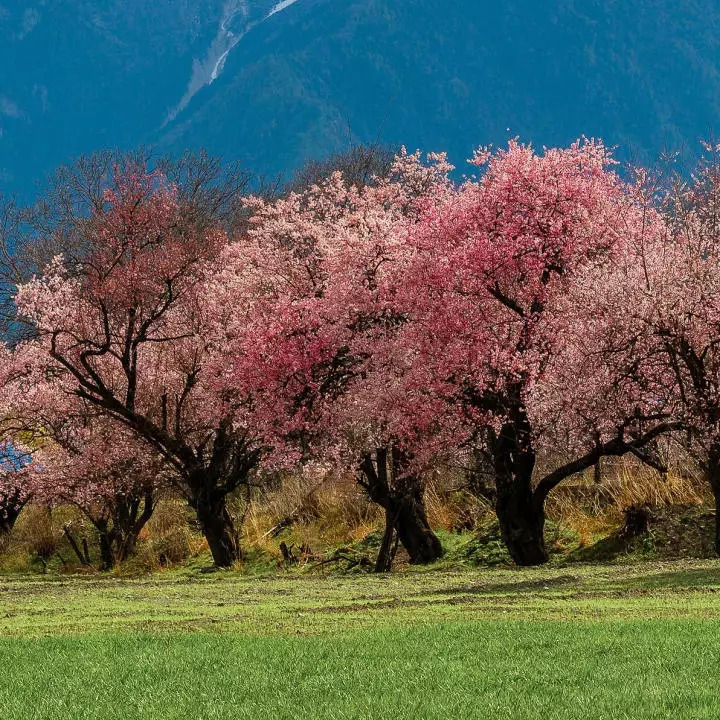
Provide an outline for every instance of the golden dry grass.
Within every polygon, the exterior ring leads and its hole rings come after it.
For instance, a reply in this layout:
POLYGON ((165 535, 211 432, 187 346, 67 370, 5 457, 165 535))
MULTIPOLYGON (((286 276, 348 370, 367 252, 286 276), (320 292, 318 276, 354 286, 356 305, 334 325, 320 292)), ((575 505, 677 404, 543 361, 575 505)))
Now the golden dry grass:
POLYGON ((698 477, 687 470, 678 469, 662 476, 658 472, 633 462, 620 462, 603 474, 602 481, 598 486, 590 474, 576 477, 557 487, 548 497, 546 508, 547 516, 557 523, 578 533, 581 544, 589 544, 599 537, 608 534, 623 524, 625 511, 634 506, 697 505, 712 502, 706 486, 698 477))
MULTIPOLYGON (((280 542, 285 541, 298 554, 314 557, 333 552, 336 548, 355 544, 383 529, 384 515, 382 509, 370 501, 352 477, 319 479, 288 474, 276 479, 270 490, 257 491, 249 498, 242 494, 233 500, 232 509, 237 518, 241 545, 252 556, 262 555, 266 563, 281 562, 280 542)), ((618 529, 624 523, 624 510, 637 505, 655 506, 700 504, 712 501, 703 482, 686 468, 678 468, 664 476, 635 462, 621 461, 604 466, 601 484, 594 484, 592 473, 570 479, 556 488, 547 499, 547 517, 555 523, 576 533, 582 545, 589 545, 618 529)), ((57 564, 74 563, 74 557, 63 535, 63 526, 68 525, 79 543, 85 537, 94 553, 96 542, 94 530, 78 511, 68 507, 58 507, 50 514, 46 509, 30 506, 22 513, 8 548, 0 556, 0 569, 40 568, 41 557, 57 564)), ((139 571, 152 571, 181 564, 207 552, 207 544, 198 531, 191 511, 183 499, 166 497, 159 504, 152 518, 142 532, 137 557, 130 562, 139 571)), ((433 528, 451 533, 469 531, 486 523, 493 511, 489 501, 474 496, 467 490, 462 473, 452 469, 428 477, 425 497, 429 522, 433 528)))

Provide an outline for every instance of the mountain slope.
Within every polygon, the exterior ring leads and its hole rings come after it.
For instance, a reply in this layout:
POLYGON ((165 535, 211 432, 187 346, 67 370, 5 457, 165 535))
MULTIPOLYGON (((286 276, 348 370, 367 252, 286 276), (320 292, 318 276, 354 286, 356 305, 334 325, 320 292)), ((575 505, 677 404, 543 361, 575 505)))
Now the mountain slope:
POLYGON ((0 11, 0 68, 12 68, 0 77, 0 184, 21 188, 69 155, 101 147, 151 143, 168 150, 202 146, 230 157, 240 157, 255 171, 268 174, 290 170, 305 160, 346 146, 350 141, 382 141, 427 149, 446 149, 460 166, 477 144, 503 143, 514 135, 541 144, 567 143, 580 135, 599 136, 646 161, 666 147, 697 150, 697 140, 710 132, 720 116, 720 7, 712 0, 640 0, 632 4, 615 0, 506 0, 503 4, 486 0, 284 0, 188 0, 156 2, 46 0, 37 4, 38 19, 27 33, 21 30, 36 16, 0 11))
POLYGON ((193 54, 201 51, 214 31, 220 9, 216 0, 157 0, 151 4, 142 0, 47 0, 31 4, 12 2, 3 9, 0 2, 0 179, 4 178, 6 186, 23 190, 56 165, 81 152, 108 146, 132 146, 152 139, 151 134, 170 104, 182 94, 193 54))

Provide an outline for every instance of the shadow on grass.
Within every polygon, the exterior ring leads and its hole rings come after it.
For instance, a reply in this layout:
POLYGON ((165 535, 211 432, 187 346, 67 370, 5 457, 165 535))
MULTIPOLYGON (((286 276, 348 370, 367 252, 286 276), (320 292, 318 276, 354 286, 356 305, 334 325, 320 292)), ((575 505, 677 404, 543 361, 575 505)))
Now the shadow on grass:
POLYGON ((720 561, 717 568, 679 570, 672 572, 665 572, 649 573, 608 583, 618 589, 636 589, 640 588, 651 590, 682 588, 702 589, 706 588, 716 591, 720 591, 720 561))
POLYGON ((566 574, 554 577, 541 578, 536 580, 519 580, 515 582, 503 582, 483 584, 474 584, 462 585, 415 593, 413 595, 424 595, 428 596, 439 595, 486 595, 531 593, 543 590, 562 588, 576 584, 581 580, 578 576, 566 574))

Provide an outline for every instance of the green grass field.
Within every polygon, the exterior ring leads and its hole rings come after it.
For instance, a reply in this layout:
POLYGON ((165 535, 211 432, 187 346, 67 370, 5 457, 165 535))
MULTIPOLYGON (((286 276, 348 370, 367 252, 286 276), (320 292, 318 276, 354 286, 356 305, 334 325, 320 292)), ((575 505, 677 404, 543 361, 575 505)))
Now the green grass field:
POLYGON ((523 570, 404 571, 384 577, 361 575, 248 577, 232 573, 169 572, 138 579, 91 576, 61 577, 0 577, 0 718, 53 718, 328 718, 516 718, 520 719, 715 718, 720 717, 720 564, 711 560, 523 570))

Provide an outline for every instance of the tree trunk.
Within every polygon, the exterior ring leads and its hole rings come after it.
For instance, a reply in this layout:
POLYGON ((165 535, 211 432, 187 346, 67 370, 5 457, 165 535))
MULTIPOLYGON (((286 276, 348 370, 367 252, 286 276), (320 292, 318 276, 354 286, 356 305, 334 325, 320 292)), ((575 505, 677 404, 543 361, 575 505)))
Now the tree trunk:
POLYGON ((440 541, 429 526, 424 501, 424 487, 421 479, 411 475, 398 477, 398 471, 405 458, 393 447, 390 463, 386 448, 379 448, 376 452, 376 462, 369 455, 364 459, 360 467, 364 479, 358 480, 368 493, 371 499, 385 509, 386 521, 383 540, 376 564, 376 572, 387 572, 392 561, 389 549, 392 543, 393 530, 397 532, 399 540, 408 553, 411 564, 428 564, 442 557, 443 551, 440 541))
POLYGON ((409 554, 411 564, 427 564, 442 558, 443 550, 440 541, 429 526, 421 487, 416 487, 400 497, 395 503, 397 508, 395 525, 400 541, 409 554))
POLYGON ((495 468, 496 486, 496 511, 503 540, 514 562, 520 566, 531 566, 543 564, 549 560, 544 541, 544 524, 545 520, 543 499, 535 496, 532 486, 532 476, 535 464, 535 454, 530 441, 530 428, 524 409, 518 407, 516 417, 502 427, 499 435, 492 435, 491 444, 495 468))
POLYGON ((209 498, 203 495, 197 499, 195 507, 201 530, 207 541, 213 558, 214 564, 218 567, 229 567, 242 558, 240 552, 232 519, 225 505, 225 495, 219 498, 209 498))
POLYGON ((379 573, 389 572, 391 569, 393 558, 392 546, 395 535, 395 519, 394 515, 391 511, 386 509, 385 512, 385 528, 381 545, 374 568, 374 572, 379 573))
POLYGON ((82 565, 91 567, 89 560, 82 552, 79 546, 71 533, 69 524, 66 524, 63 528, 63 532, 80 563, 82 565))
POLYGON ((227 496, 241 486, 248 487, 250 475, 260 462, 262 450, 251 443, 245 433, 235 433, 232 429, 232 424, 227 417, 216 430, 210 457, 205 461, 197 456, 188 470, 185 492, 190 504, 196 512, 200 528, 208 543, 216 567, 229 567, 243 558, 238 536, 226 504, 227 496))
POLYGON ((4 506, 0 506, 0 550, 4 550, 8 546, 11 533, 23 507, 23 504, 18 502, 10 502, 4 506))
POLYGON ((112 506, 112 511, 109 515, 98 517, 87 512, 85 513, 98 530, 101 559, 101 570, 109 570, 135 554, 139 535, 151 517, 155 507, 153 488, 147 488, 142 497, 138 495, 122 495, 115 497, 112 506))
POLYGON ((708 453, 704 469, 706 478, 713 492, 715 508, 715 530, 714 545, 716 554, 720 556, 720 445, 715 444, 708 453))
POLYGON ((113 542, 111 536, 111 532, 104 531, 100 531, 99 535, 99 539, 101 559, 101 565, 100 569, 103 571, 111 570, 114 566, 116 562, 115 555, 112 548, 113 542))
POLYGON ((122 562, 136 553, 137 541, 141 532, 152 516, 155 508, 154 492, 152 487, 147 487, 142 498, 138 496, 119 498, 116 503, 113 518, 113 524, 116 534, 114 542, 116 562, 122 562))
POLYGON ((496 511, 503 540, 514 562, 520 566, 533 566, 545 563, 549 560, 544 541, 544 508, 537 503, 529 486, 509 484, 498 487, 496 511))

